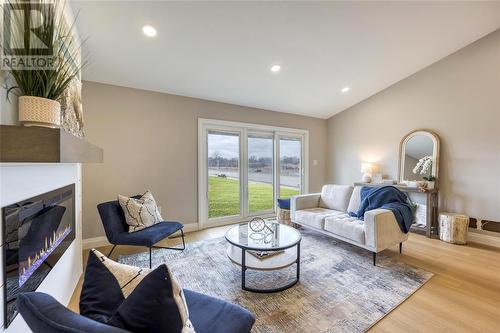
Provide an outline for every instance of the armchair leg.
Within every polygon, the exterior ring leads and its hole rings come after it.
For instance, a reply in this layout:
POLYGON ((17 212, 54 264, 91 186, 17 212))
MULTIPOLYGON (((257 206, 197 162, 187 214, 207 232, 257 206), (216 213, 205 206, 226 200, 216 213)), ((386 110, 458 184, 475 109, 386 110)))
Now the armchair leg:
POLYGON ((183 229, 180 229, 182 240, 182 247, 171 247, 155 246, 151 246, 149 249, 149 253, 150 263, 149 265, 151 269, 152 267, 152 250, 153 248, 158 249, 166 249, 182 251, 185 249, 185 241, 183 229))
POLYGON ((402 245, 403 245, 401 241, 399 244, 399 252, 401 255, 402 251, 402 245))
POLYGON ((152 266, 152 247, 150 247, 149 250, 149 267, 151 270, 152 266))
POLYGON ((183 229, 181 229, 182 242, 183 246, 182 248, 184 251, 185 247, 185 242, 183 229))
POLYGON ((115 249, 117 245, 113 245, 113 246, 108 255, 106 256, 109 258, 111 258, 111 255, 114 250, 115 249))
POLYGON ((373 266, 376 266, 376 259, 377 253, 375 252, 371 253, 373 254, 373 266))
POLYGON ((183 229, 180 229, 181 233, 182 241, 182 247, 170 247, 156 246, 152 246, 152 248, 164 249, 168 249, 182 251, 185 249, 185 241, 183 229))

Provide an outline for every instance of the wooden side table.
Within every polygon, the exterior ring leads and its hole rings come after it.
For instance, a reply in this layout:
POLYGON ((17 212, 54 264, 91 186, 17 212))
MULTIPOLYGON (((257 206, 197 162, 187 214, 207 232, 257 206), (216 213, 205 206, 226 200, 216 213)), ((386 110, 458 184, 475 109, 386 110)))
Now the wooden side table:
POLYGON ((469 217, 465 215, 452 213, 439 213, 439 231, 440 239, 446 242, 463 245, 467 243, 467 235, 469 223, 469 217))

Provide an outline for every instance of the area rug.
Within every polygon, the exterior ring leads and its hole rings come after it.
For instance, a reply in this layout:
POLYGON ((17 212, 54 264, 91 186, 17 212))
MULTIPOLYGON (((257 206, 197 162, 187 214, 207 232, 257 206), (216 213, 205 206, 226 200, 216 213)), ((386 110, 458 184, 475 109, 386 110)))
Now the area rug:
MULTIPOLYGON (((372 257, 371 252, 315 232, 302 229, 301 262, 301 271, 300 282, 292 288, 278 293, 260 294, 241 290, 241 272, 239 267, 230 262, 226 254, 227 243, 224 238, 220 238, 193 243, 188 243, 185 251, 181 252, 159 249, 153 250, 153 265, 166 263, 183 287, 239 304, 255 313, 257 319, 252 332, 272 333, 309 332, 364 332, 410 296, 432 277, 432 273, 408 265, 398 260, 399 255, 386 251, 378 255, 377 266, 372 266, 372 257)), ((253 287, 280 286, 295 277, 295 265, 278 272, 263 272, 247 271, 247 285, 253 287)), ((118 260, 126 264, 144 267, 149 267, 149 252, 122 256, 118 260)))

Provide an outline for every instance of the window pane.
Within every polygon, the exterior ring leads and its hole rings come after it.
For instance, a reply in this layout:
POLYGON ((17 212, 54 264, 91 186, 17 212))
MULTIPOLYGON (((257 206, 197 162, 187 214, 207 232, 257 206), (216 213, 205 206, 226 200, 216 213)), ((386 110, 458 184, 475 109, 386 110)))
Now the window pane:
POLYGON ((293 138, 280 138, 280 145, 280 198, 289 198, 292 196, 300 194, 301 180, 301 140, 293 138))
POLYGON ((215 132, 208 132, 208 191, 209 213, 209 218, 240 215, 240 184, 239 169, 240 165, 239 158, 239 134, 215 132))
POLYGON ((248 200, 249 212, 252 213, 269 210, 272 210, 274 206, 273 193, 273 139, 274 138, 254 135, 248 135, 248 200))

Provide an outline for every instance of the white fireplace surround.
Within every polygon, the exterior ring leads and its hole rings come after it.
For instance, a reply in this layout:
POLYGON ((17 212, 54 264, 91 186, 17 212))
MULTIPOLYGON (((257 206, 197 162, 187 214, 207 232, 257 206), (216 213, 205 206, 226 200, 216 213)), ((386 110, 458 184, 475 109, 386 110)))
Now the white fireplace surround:
MULTIPOLYGON (((74 183, 75 187, 75 227, 75 240, 70 246, 37 289, 51 295, 63 304, 68 304, 74 290, 82 273, 81 209, 81 165, 76 163, 60 164, 53 164, 7 163, 0 163, 0 208, 37 195, 74 183)), ((6 330, 4 326, 4 320, 3 297, 4 287, 3 274, 0 274, 0 298, 0 326, 2 332, 16 333, 21 332, 31 332, 19 313, 6 330)), ((3 247, 3 222, 0 220, 0 233, 3 247)), ((3 256, 0 256, 0 267, 3 267, 3 256)))

